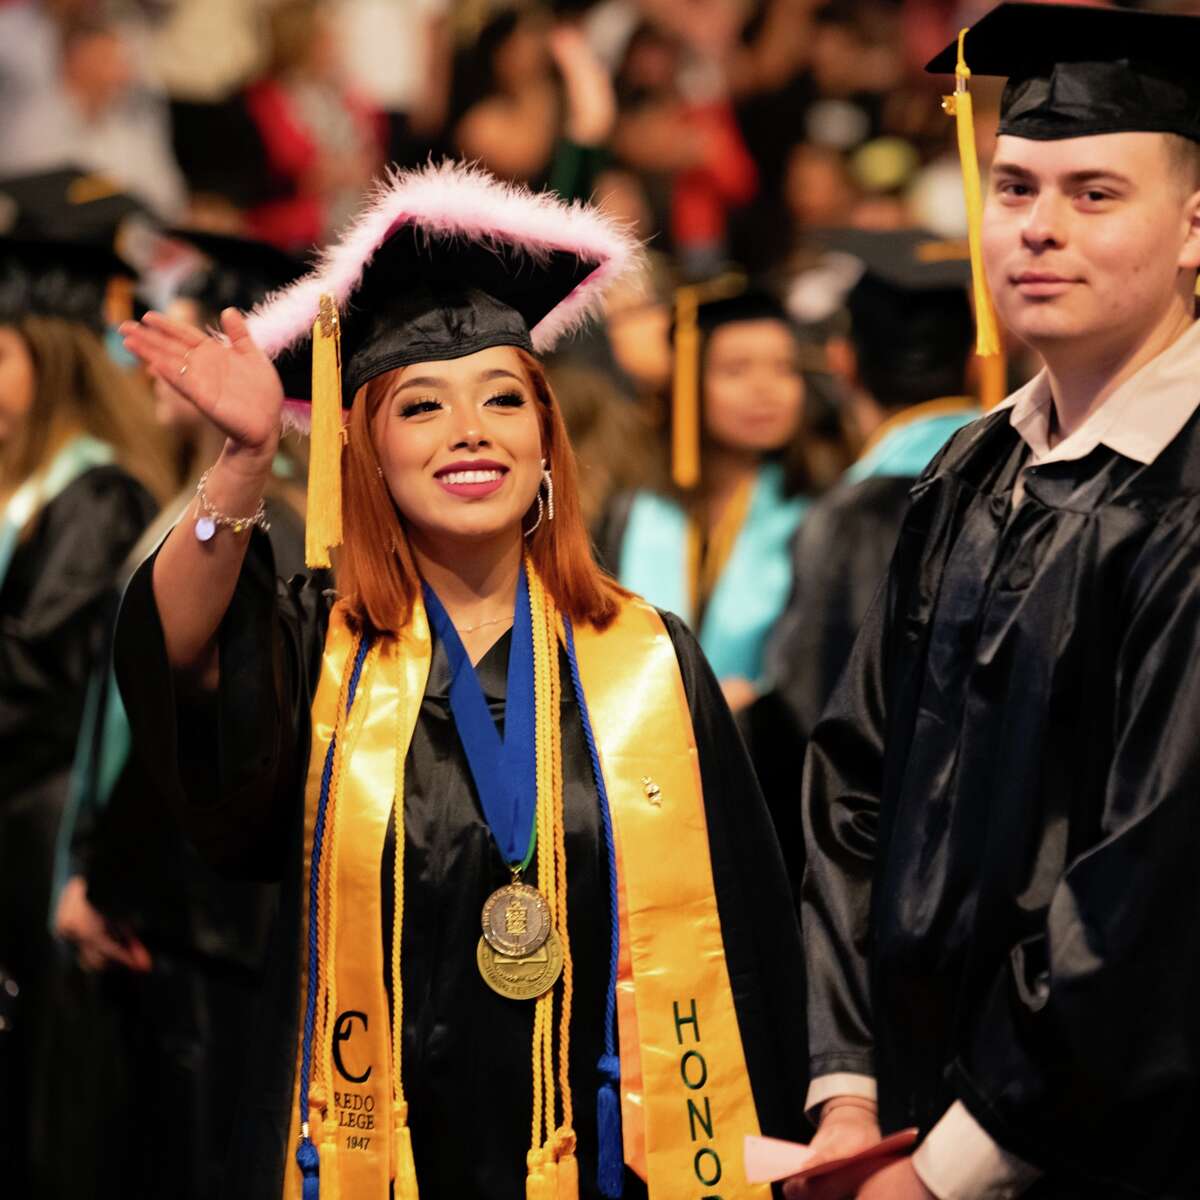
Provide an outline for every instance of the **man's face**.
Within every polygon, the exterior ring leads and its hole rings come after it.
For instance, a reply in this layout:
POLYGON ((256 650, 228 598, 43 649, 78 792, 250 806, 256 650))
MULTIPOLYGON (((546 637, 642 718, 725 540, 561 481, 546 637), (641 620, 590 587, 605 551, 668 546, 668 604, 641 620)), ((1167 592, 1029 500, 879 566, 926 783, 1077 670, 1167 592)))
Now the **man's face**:
POLYGON ((999 137, 984 205, 983 249, 988 278, 1001 322, 1021 339, 1046 353, 1066 344, 1137 341, 1162 318, 1181 285, 1181 273, 1200 265, 1200 240, 1192 227, 1198 200, 1170 157, 1165 136, 1153 133, 1119 133, 1045 142, 1006 136, 999 137))

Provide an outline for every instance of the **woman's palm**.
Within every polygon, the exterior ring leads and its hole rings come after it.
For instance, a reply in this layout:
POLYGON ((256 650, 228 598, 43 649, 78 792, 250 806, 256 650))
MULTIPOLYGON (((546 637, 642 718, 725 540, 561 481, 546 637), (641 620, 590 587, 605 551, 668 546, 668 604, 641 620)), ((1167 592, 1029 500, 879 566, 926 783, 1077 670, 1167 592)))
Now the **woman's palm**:
POLYGON ((180 394, 241 448, 258 452, 273 451, 279 431, 283 397, 282 385, 275 367, 250 338, 243 316, 230 308, 220 317, 226 340, 206 335, 196 327, 150 312, 139 322, 127 322, 120 328, 127 348, 144 362, 151 372, 180 394))

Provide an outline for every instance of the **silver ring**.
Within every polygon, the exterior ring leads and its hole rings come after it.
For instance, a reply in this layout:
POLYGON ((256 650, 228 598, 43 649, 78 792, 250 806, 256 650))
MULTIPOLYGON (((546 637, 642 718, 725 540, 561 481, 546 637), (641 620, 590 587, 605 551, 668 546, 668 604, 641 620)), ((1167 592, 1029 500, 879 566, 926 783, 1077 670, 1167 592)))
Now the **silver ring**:
POLYGON ((178 372, 178 377, 183 377, 187 372, 189 368, 188 360, 192 351, 190 349, 185 353, 183 362, 178 372))

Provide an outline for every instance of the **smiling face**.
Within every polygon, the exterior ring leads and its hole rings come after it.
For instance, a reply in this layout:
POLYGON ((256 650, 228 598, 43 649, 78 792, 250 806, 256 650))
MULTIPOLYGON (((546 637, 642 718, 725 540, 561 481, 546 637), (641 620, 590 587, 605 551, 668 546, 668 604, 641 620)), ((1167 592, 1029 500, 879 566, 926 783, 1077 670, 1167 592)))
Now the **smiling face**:
POLYGON ((732 450, 766 454, 784 447, 795 435, 803 412, 805 392, 795 338, 784 321, 768 318, 731 322, 715 329, 707 341, 704 366, 704 414, 707 437, 732 450))
POLYGON ((1192 272, 1200 262, 1200 241, 1195 226, 1199 198, 1171 158, 1166 137, 1152 133, 1118 133, 1044 142, 1007 136, 999 137, 985 207, 983 244, 987 273, 1000 320, 1021 339, 1046 354, 1062 346, 1134 346, 1142 342, 1177 299, 1187 304, 1192 272))
POLYGON ((408 528, 418 536, 437 539, 485 539, 518 529, 535 500, 542 476, 543 438, 537 398, 516 349, 498 346, 454 360, 413 364, 381 377, 383 396, 372 417, 371 430, 387 487, 408 528))

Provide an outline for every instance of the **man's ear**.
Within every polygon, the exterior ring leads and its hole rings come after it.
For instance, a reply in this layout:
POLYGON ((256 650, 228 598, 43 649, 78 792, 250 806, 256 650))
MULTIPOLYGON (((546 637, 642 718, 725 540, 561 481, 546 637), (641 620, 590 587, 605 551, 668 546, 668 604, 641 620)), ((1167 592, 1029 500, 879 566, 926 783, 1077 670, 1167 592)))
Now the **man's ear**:
POLYGON ((1179 268, 1189 270, 1197 270, 1200 266, 1200 189, 1190 195, 1185 204, 1185 214, 1188 224, 1188 232, 1179 256, 1179 268))

